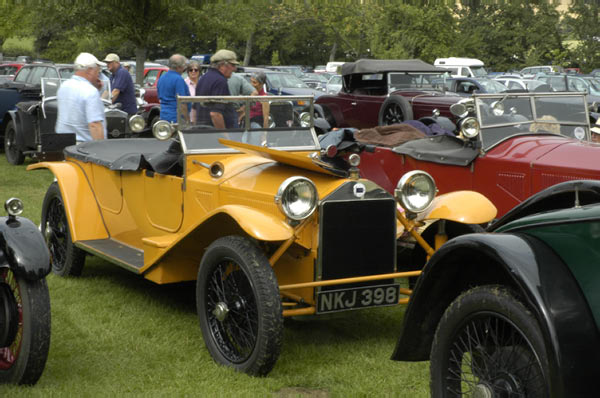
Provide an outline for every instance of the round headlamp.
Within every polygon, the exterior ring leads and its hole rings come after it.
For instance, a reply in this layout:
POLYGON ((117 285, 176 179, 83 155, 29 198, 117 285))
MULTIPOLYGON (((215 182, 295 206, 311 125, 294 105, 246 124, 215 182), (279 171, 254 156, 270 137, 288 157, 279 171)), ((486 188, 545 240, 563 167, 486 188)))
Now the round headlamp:
POLYGON ((318 195, 316 187, 312 181, 304 177, 296 176, 287 179, 280 185, 275 200, 282 212, 290 219, 296 221, 305 219, 311 215, 316 208, 318 200, 318 195))
POLYGON ((352 167, 358 167, 360 164, 360 155, 356 154, 352 154, 348 157, 348 161, 349 163, 352 167))
POLYGON ((492 113, 496 116, 502 116, 504 113, 505 112, 504 105, 502 102, 498 101, 491 103, 492 113))
POLYGON ((10 198, 5 202, 4 207, 8 215, 13 216, 17 216, 21 214, 23 212, 24 208, 23 202, 20 199, 16 198, 10 198))
POLYGON ((310 127, 310 118, 311 120, 310 113, 308 112, 303 112, 299 114, 300 125, 303 127, 310 127))
POLYGON ((468 138, 472 138, 476 137, 479 133, 480 127, 479 123, 476 118, 472 117, 468 117, 470 118, 463 119, 460 125, 460 130, 464 137, 468 138))
POLYGON ((129 125, 132 131, 138 133, 142 131, 145 127, 146 123, 142 115, 137 114, 132 116, 129 120, 129 125))
POLYGON ((435 197, 437 190, 434 180, 427 172, 416 170, 404 174, 399 181, 394 192, 397 199, 405 210, 412 213, 419 213, 427 209, 435 197))
POLYGON ((161 120, 156 122, 152 128, 152 130, 154 137, 160 140, 166 140, 170 138, 174 130, 170 122, 161 120))

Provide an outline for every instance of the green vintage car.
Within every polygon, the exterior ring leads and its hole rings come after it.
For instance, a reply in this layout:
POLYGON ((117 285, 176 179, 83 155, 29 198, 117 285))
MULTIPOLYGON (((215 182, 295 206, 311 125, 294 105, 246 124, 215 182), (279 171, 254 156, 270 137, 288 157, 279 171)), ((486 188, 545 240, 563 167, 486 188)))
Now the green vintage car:
POLYGON ((579 180, 558 184, 532 196, 489 227, 487 232, 460 236, 447 242, 431 257, 417 283, 407 309, 402 331, 392 358, 398 360, 418 361, 430 359, 431 391, 433 397, 592 397, 598 394, 600 347, 600 203, 600 181, 579 180))

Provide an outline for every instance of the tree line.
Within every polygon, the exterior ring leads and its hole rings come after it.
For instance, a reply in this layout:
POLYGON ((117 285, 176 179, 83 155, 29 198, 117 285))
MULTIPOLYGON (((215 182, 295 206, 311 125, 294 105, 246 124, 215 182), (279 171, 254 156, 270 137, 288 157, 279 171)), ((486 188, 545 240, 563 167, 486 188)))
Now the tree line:
POLYGON ((110 52, 116 52, 124 59, 135 58, 142 66, 145 59, 165 58, 174 53, 191 54, 211 53, 222 47, 234 50, 245 65, 281 64, 315 66, 331 61, 350 61, 361 58, 398 59, 418 58, 431 63, 438 57, 453 56, 479 58, 493 70, 506 71, 532 65, 556 64, 566 67, 580 67, 584 72, 600 67, 600 6, 597 1, 573 1, 565 13, 558 12, 555 1, 512 2, 506 1, 353 1, 285 1, 254 0, 250 1, 98 0, 63 1, 57 0, 1 1, 0 44, 9 37, 33 37, 34 43, 33 56, 60 62, 71 62, 80 51, 89 51, 101 57, 110 52))

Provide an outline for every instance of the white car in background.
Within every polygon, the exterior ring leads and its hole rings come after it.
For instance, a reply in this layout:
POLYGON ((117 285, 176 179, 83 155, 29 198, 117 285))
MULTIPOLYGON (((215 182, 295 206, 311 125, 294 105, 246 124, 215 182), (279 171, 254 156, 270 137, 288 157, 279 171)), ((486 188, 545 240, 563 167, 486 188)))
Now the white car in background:
POLYGON ((340 75, 333 75, 329 80, 326 85, 326 93, 329 94, 336 94, 341 90, 342 86, 342 76, 340 75))
POLYGON ((507 86, 507 90, 522 90, 540 92, 549 92, 554 91, 550 85, 546 83, 539 80, 528 79, 508 78, 501 77, 499 78, 493 79, 507 86))

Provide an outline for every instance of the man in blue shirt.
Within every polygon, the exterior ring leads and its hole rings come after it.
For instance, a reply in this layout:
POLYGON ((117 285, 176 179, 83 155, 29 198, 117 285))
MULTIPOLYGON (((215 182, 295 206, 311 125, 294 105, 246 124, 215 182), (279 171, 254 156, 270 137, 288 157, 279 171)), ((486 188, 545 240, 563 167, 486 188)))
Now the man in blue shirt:
MULTIPOLYGON (((230 96, 229 86, 228 88, 227 80, 236 69, 239 64, 233 51, 223 49, 216 52, 211 58, 211 63, 210 67, 204 75, 200 78, 196 87, 196 96, 230 96)), ((237 120, 237 113, 231 104, 214 104, 206 106, 200 106, 198 110, 198 123, 201 124, 211 125, 218 129, 231 128, 235 128, 237 120)))
MULTIPOLYGON (((177 96, 190 96, 189 88, 184 80, 181 76, 187 65, 187 59, 183 56, 179 54, 174 54, 169 59, 168 65, 170 69, 167 73, 163 74, 160 78, 157 85, 157 90, 159 101, 161 106, 160 113, 160 119, 172 122, 177 122, 177 96)), ((180 109, 180 113, 185 121, 189 121, 189 116, 188 107, 183 104, 180 109)))
POLYGON ((100 67, 106 65, 90 53, 81 53, 75 60, 74 75, 61 85, 57 93, 57 101, 58 109, 57 120, 55 129, 56 133, 75 133, 77 142, 106 139, 106 121, 104 111, 104 106, 100 98, 100 94, 95 85, 99 80, 100 67))
POLYGON ((104 60, 107 64, 108 68, 112 74, 112 76, 110 80, 112 92, 112 103, 122 103, 121 109, 131 115, 135 114, 137 111, 137 106, 133 81, 130 74, 121 66, 119 55, 112 53, 106 56, 104 60))

